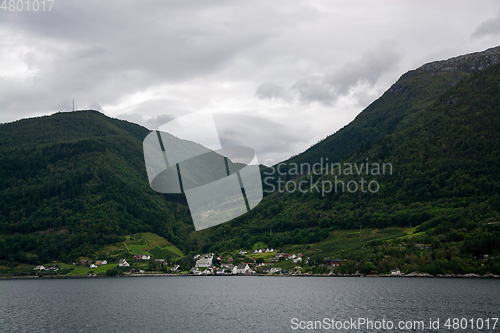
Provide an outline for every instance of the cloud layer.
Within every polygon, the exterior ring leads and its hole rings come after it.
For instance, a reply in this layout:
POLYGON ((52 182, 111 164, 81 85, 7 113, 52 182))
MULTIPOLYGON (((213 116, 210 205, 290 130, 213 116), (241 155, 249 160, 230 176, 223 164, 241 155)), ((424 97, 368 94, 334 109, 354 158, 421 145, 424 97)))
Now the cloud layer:
POLYGON ((278 84, 270 82, 265 82, 257 88, 255 96, 262 99, 281 99, 288 102, 297 100, 305 104, 317 102, 331 107, 341 96, 347 96, 354 90, 364 90, 373 88, 381 76, 397 68, 403 57, 401 53, 397 52, 389 42, 384 42, 367 51, 356 61, 346 63, 339 69, 331 73, 327 73, 320 75, 304 77, 297 80, 291 87, 287 88, 283 87, 278 84))
POLYGON ((233 142, 252 142, 261 160, 272 159, 277 162, 301 151, 342 127, 395 82, 401 74, 426 62, 482 50, 496 45, 499 32, 499 3, 485 0, 480 7, 472 1, 446 1, 435 3, 431 12, 425 3, 406 1, 382 3, 369 1, 345 2, 317 1, 230 2, 224 1, 154 1, 110 0, 105 2, 94 0, 84 1, 54 2, 51 12, 0 12, 0 122, 70 110, 74 98, 76 109, 97 109, 111 116, 135 122, 152 129, 181 115, 197 111, 216 112, 231 116, 242 124, 229 126, 223 130, 223 139, 233 142))

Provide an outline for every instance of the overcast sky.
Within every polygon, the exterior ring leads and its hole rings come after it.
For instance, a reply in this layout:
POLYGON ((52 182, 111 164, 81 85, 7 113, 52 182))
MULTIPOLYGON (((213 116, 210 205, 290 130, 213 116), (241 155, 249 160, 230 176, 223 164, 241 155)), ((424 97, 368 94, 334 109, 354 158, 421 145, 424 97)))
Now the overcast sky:
POLYGON ((483 50, 500 44, 500 1, 246 1, 68 1, 56 0, 49 11, 0 11, 0 122, 10 122, 18 119, 72 110, 73 97, 76 109, 96 109, 111 117, 129 120, 153 130, 179 116, 197 111, 222 113, 220 133, 224 143, 249 146, 256 150, 259 162, 272 164, 299 153, 345 125, 386 90, 404 73, 425 63, 483 50))

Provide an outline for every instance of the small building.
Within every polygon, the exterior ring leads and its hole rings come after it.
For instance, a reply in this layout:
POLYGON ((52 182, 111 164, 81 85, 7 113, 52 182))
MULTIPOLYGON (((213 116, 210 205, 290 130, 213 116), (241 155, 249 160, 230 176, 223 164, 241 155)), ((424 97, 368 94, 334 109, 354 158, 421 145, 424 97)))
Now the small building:
POLYGON ((128 267, 130 266, 126 260, 124 259, 120 259, 119 262, 119 267, 128 267))
POLYGON ((263 267, 260 270, 260 271, 262 274, 266 274, 270 273, 271 269, 271 267, 267 266, 263 267))
POLYGON ((270 273, 272 274, 276 273, 280 273, 282 269, 279 267, 271 267, 270 273))
POLYGON ((36 270, 40 270, 38 271, 45 270, 45 267, 42 265, 38 265, 33 269, 36 270))
POLYGON ((56 264, 57 265, 50 264, 52 265, 49 265, 44 269, 49 270, 57 270, 61 267, 60 266, 56 264))
POLYGON ((334 259, 326 258, 323 263, 325 265, 329 266, 338 267, 340 265, 341 259, 335 258, 337 259, 334 259))
POLYGON ((200 268, 207 268, 212 266, 212 257, 207 257, 209 258, 202 258, 197 260, 196 263, 195 267, 200 268))
POLYGON ((261 268, 261 273, 264 274, 272 274, 281 272, 282 269, 279 267, 272 267, 266 266, 261 268))
POLYGON ((396 268, 396 269, 391 270, 391 275, 394 276, 400 276, 401 274, 400 270, 398 269, 400 268, 396 268))
POLYGON ((242 263, 237 266, 237 274, 245 274, 249 273, 250 269, 249 265, 245 263, 242 263))

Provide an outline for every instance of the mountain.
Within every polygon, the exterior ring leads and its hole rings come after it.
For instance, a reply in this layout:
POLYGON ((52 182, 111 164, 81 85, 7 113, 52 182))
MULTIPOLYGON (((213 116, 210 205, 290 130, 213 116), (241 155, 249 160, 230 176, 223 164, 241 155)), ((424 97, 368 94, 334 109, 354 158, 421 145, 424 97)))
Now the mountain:
POLYGON ((442 94, 456 86, 462 79, 474 73, 491 66, 500 63, 500 46, 483 51, 460 56, 446 60, 431 62, 406 73, 381 96, 358 115, 352 122, 302 153, 289 159, 283 163, 314 163, 327 156, 332 161, 338 162, 349 156, 356 150, 362 148, 379 139, 412 124, 414 115, 433 104, 442 94))
POLYGON ((500 121, 498 112, 500 104, 500 46, 485 51, 427 64, 405 74, 385 93, 356 117, 350 124, 311 148, 287 161, 287 176, 279 178, 270 172, 276 168, 262 168, 265 189, 276 188, 255 209, 227 223, 195 232, 184 196, 180 194, 159 194, 150 189, 144 164, 142 141, 150 130, 125 121, 109 118, 96 111, 67 112, 0 125, 0 267, 17 263, 44 263, 54 260, 69 262, 81 257, 101 256, 103 248, 125 243, 125 236, 137 233, 155 233, 186 253, 207 252, 229 253, 258 244, 297 251, 313 256, 339 256, 346 262, 341 268, 344 272, 369 271, 387 272, 391 267, 440 274, 449 272, 500 273, 500 259, 489 260, 485 258, 500 258, 500 145, 500 121), (309 173, 298 171, 293 167, 314 164, 330 160, 309 173), (296 190, 278 192, 278 183, 296 190), (427 251, 414 244, 424 244, 427 251))
MULTIPOLYGON (((248 248, 258 240, 277 248, 294 248, 307 254, 307 244, 323 250, 325 255, 341 255, 326 245, 338 229, 406 227, 418 236, 408 238, 414 242, 433 244, 434 262, 414 266, 435 274, 467 270, 474 273, 492 271, 500 274, 500 262, 491 263, 487 268, 477 260, 485 255, 496 258, 500 252, 500 130, 500 67, 497 47, 483 52, 425 65, 404 75, 379 99, 372 104, 344 129, 303 153, 288 161, 288 174, 284 178, 292 189, 298 188, 299 182, 305 182, 307 190, 312 184, 318 183, 319 191, 312 187, 310 191, 277 191, 266 197, 260 205, 245 216, 212 230, 212 240, 223 237, 232 241, 215 243, 211 249, 222 251, 237 247, 248 248), (336 181, 356 181, 359 187, 363 176, 367 187, 368 181, 376 181, 379 185, 377 193, 343 190, 321 193, 321 183, 327 191, 336 181), (320 162, 321 158, 334 162, 341 162, 334 172, 324 164, 313 173, 301 176, 293 171, 293 162, 300 169, 301 162, 310 165, 320 162), (451 254, 446 253, 447 261, 439 267, 434 263, 436 254, 451 248, 462 261, 461 268, 450 268, 451 254), (365 173, 366 163, 379 165, 390 164, 392 173, 379 174, 365 173), (339 152, 329 150, 344 143, 348 146, 339 152), (350 164, 353 173, 338 172, 340 167, 348 168, 350 164), (358 174, 355 168, 360 166, 362 173, 358 174)), ((374 249, 382 244, 375 242, 371 246, 372 255, 384 257, 390 252, 385 248, 374 249)), ((274 187, 277 179, 275 174, 269 176, 274 187)), ((367 258, 356 257, 359 263, 367 258)), ((362 269, 353 265, 351 271, 362 269)), ((421 255, 413 252, 401 255, 421 255)), ((403 261, 399 266, 410 265, 403 261)))
POLYGON ((159 195, 150 189, 146 173, 142 148, 142 141, 149 132, 146 128, 124 121, 109 118, 96 111, 61 112, 45 117, 27 119, 0 125, 0 183, 1 187, 0 204, 0 259, 34 262, 55 260, 72 261, 83 255, 89 255, 104 245, 123 241, 123 235, 141 232, 154 232, 176 245, 183 246, 185 238, 193 229, 183 198, 178 195, 159 195))

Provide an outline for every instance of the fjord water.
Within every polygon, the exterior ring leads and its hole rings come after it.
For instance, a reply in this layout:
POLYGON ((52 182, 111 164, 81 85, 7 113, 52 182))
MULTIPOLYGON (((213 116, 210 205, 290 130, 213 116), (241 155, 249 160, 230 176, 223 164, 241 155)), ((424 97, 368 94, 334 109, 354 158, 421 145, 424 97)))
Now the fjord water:
MULTIPOLYGON (((0 332, 289 332, 293 331, 292 318, 302 321, 322 320, 328 318, 344 321, 363 317, 375 321, 390 320, 395 322, 421 320, 426 323, 425 331, 449 331, 443 327, 446 318, 465 318, 470 319, 500 317, 500 279, 407 278, 279 277, 240 276, 228 277, 174 277, 50 279, 22 279, 0 280, 0 332), (440 320, 440 330, 430 330, 427 326, 430 318, 440 320)), ((386 330, 364 329, 359 327, 352 332, 372 332, 386 330)), ((495 331, 500 330, 498 322, 495 331)), ((479 332, 494 331, 484 329, 479 332)), ((400 332, 395 329, 389 331, 400 332)))

